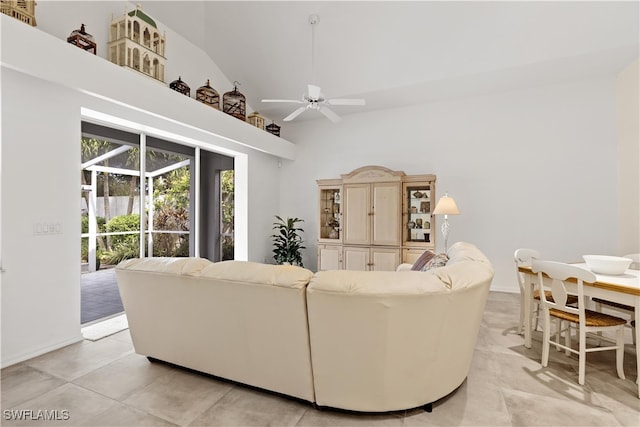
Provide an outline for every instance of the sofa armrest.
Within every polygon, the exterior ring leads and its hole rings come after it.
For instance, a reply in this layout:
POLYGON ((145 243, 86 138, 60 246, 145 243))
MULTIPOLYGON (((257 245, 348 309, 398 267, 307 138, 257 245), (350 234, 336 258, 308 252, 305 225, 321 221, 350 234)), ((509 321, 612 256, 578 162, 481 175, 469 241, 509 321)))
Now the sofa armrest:
POLYGON ((405 263, 403 263, 398 266, 396 270, 397 272, 406 271, 411 271, 413 264, 405 263))

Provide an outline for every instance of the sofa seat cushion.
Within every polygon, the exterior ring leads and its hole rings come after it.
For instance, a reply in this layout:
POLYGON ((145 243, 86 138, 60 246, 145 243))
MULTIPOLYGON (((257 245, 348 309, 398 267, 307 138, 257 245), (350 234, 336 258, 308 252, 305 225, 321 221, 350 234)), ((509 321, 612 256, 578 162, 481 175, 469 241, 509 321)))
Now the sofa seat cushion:
POLYGON ((303 288, 308 284, 314 274, 311 271, 301 267, 288 265, 277 265, 267 264, 245 261, 224 261, 213 263, 201 271, 194 274, 200 277, 204 277, 233 282, 260 284, 291 288, 303 288))
POLYGON ((160 273, 174 274, 178 275, 183 274, 196 274, 214 263, 206 259, 202 258, 172 257, 153 257, 151 258, 137 258, 125 260, 118 264, 117 268, 125 270, 142 271, 160 273))

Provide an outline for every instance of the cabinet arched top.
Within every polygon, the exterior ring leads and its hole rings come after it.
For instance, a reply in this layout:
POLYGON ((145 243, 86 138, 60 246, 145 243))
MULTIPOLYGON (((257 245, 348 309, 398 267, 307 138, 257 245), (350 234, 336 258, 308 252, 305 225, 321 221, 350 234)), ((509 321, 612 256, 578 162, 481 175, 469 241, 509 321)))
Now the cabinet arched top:
POLYGON ((395 181, 400 182, 406 174, 402 171, 394 171, 388 168, 381 166, 371 165, 367 166, 361 167, 347 174, 342 174, 341 176, 344 183, 376 182, 390 182, 395 181))

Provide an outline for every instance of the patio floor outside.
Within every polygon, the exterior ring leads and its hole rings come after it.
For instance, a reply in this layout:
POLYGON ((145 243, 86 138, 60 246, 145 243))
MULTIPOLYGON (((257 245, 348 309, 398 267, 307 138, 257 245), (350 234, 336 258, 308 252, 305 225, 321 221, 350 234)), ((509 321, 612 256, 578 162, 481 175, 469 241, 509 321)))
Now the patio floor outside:
POLYGON ((123 306, 117 284, 114 268, 105 268, 92 273, 86 272, 81 274, 81 324, 83 325, 124 312, 123 306))

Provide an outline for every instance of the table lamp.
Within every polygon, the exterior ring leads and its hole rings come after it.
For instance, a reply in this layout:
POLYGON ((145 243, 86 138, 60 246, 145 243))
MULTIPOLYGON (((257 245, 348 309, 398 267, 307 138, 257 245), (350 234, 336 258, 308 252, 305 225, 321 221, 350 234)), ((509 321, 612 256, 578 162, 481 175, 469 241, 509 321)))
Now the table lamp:
POLYGON ((456 215, 460 214, 459 210, 454 199, 448 196, 448 192, 438 200, 438 201, 434 211, 433 212, 434 215, 444 215, 444 221, 441 228, 442 232, 445 242, 445 252, 446 254, 448 245, 447 245, 449 230, 448 215, 456 215))

